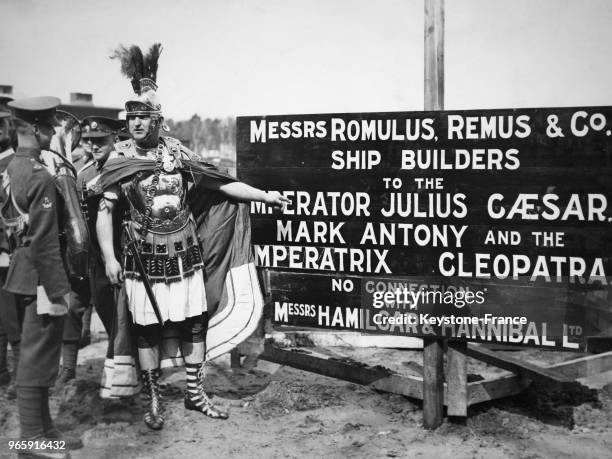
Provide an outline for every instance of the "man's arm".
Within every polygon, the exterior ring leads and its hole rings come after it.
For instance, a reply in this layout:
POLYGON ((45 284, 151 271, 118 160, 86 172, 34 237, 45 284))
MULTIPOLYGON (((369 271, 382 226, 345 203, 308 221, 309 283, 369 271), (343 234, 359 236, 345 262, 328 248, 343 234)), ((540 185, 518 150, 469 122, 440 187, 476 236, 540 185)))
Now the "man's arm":
POLYGON ((55 184, 52 177, 45 171, 32 173, 29 185, 29 226, 31 230, 30 250, 32 262, 39 275, 40 281, 49 299, 57 299, 71 291, 67 276, 64 270, 61 256, 58 229, 58 220, 55 184))
POLYGON ((99 202, 96 226, 96 231, 100 248, 105 265, 106 274, 112 284, 117 284, 123 280, 123 275, 121 265, 117 260, 114 252, 113 229, 113 212, 118 194, 118 188, 105 192, 99 202))
POLYGON ((285 197, 277 191, 266 192, 257 188, 251 186, 242 182, 237 181, 223 184, 218 186, 218 191, 234 199, 242 201, 258 201, 282 209, 284 205, 290 203, 289 199, 285 197))

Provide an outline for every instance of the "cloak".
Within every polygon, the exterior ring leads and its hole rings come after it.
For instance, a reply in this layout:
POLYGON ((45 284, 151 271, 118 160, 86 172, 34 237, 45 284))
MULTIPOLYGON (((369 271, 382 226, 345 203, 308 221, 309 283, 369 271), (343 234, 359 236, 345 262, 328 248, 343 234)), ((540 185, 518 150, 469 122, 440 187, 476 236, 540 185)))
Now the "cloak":
MULTIPOLYGON (((212 189, 217 185, 236 181, 236 179, 209 164, 195 160, 181 160, 181 165, 177 168, 192 185, 187 194, 187 202, 196 222, 197 231, 201 241, 204 266, 203 271, 208 306, 209 322, 206 344, 207 351, 206 359, 213 359, 231 350, 247 338, 256 330, 262 314, 263 302, 252 249, 249 206, 245 203, 235 201, 212 189)), ((131 395, 139 391, 136 350, 130 331, 131 324, 125 292, 121 289, 117 294, 117 305, 102 380, 101 397, 115 397, 131 395)), ((118 158, 108 160, 103 169, 96 192, 101 192, 141 171, 153 171, 154 161, 136 158, 118 158)), ((174 330, 166 330, 162 338, 161 353, 161 367, 178 366, 183 364, 178 336, 174 330)))

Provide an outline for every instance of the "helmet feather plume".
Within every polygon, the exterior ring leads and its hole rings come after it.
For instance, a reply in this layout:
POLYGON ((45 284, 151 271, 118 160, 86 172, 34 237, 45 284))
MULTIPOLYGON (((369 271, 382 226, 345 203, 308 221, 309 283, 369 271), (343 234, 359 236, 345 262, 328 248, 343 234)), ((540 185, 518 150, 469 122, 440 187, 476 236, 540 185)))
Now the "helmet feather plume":
POLYGON ((144 75, 142 76, 149 78, 155 82, 156 82, 158 66, 158 62, 162 49, 161 43, 154 43, 150 48, 148 52, 144 57, 144 75))
POLYGON ((150 47, 148 52, 145 56, 140 47, 132 44, 129 48, 121 44, 115 49, 111 55, 111 59, 119 59, 121 64, 121 73, 130 80, 135 93, 140 94, 142 89, 140 79, 147 78, 156 83, 159 57, 161 53, 162 47, 160 43, 156 43, 150 47))
POLYGON ((121 44, 114 50, 110 57, 112 59, 118 59, 121 64, 121 73, 130 80, 133 89, 137 97, 126 102, 126 114, 138 114, 145 113, 157 116, 161 116, 161 106, 158 101, 156 92, 158 88, 156 81, 157 79, 158 63, 162 48, 161 43, 155 43, 149 49, 145 55, 138 45, 132 45, 128 47, 121 44))

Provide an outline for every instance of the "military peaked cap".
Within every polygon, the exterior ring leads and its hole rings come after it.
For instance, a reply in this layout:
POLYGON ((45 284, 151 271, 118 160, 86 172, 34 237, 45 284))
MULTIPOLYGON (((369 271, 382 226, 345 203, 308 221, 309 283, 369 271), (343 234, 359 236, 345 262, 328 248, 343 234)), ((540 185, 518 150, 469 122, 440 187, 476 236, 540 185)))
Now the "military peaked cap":
POLYGON ((44 97, 37 97, 25 98, 11 101, 7 104, 13 111, 14 117, 31 124, 46 124, 56 126, 60 124, 56 117, 56 110, 61 102, 57 97, 42 96, 44 97))

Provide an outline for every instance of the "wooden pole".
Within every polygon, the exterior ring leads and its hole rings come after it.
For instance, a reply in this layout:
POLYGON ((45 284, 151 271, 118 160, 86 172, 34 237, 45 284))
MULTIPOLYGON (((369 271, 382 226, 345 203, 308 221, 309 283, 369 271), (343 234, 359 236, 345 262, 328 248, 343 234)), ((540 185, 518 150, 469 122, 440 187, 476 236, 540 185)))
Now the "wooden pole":
POLYGON ((443 349, 444 341, 439 339, 432 339, 426 338, 422 341, 424 346, 423 354, 423 424, 426 429, 435 429, 442 423, 443 415, 444 390, 443 369, 443 349))
POLYGON ((466 353, 467 347, 467 342, 451 341, 448 346, 447 355, 447 396, 446 400, 447 410, 447 415, 457 417, 467 417, 468 403, 467 361, 467 357, 466 353))
MULTIPOLYGON (((425 0, 424 54, 424 110, 444 110, 444 0, 425 0)), ((423 424, 426 429, 435 429, 442 423, 444 400, 443 351, 444 340, 424 338, 423 363, 424 370, 423 385, 423 424)))
POLYGON ((444 110, 444 0, 425 0, 425 19, 424 42, 425 79, 424 89, 425 93, 424 104, 424 110, 444 110))

